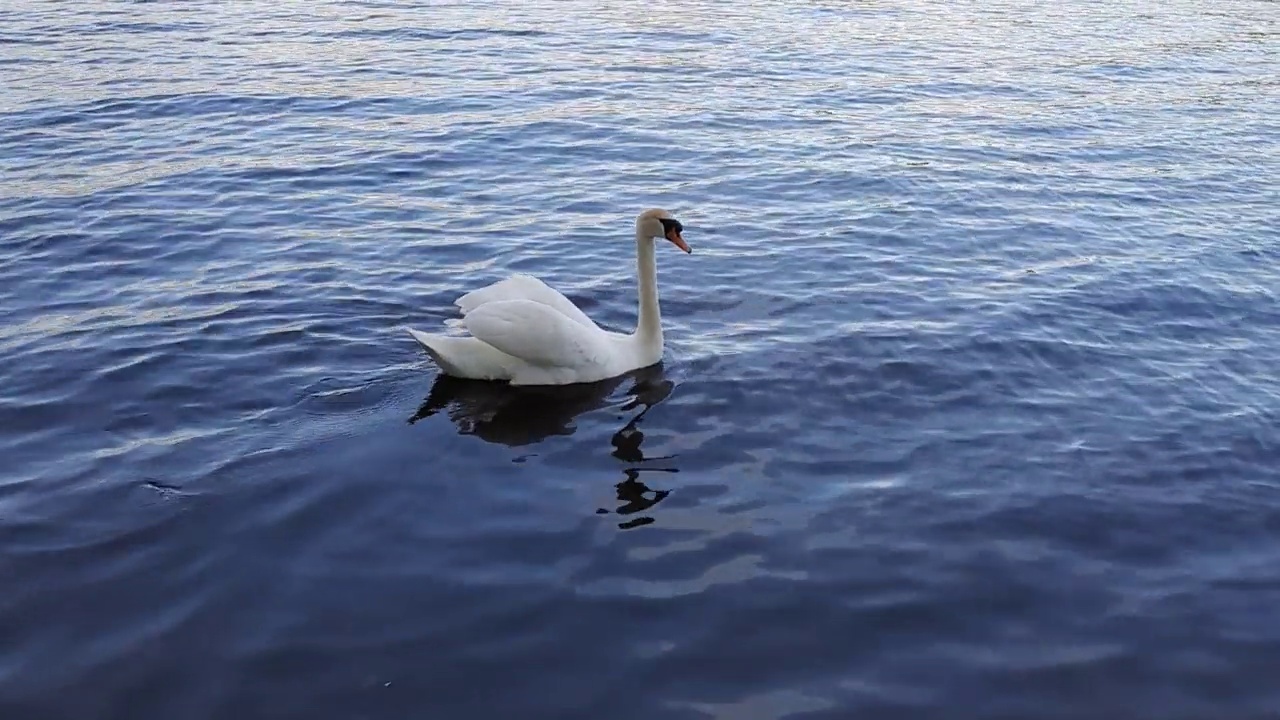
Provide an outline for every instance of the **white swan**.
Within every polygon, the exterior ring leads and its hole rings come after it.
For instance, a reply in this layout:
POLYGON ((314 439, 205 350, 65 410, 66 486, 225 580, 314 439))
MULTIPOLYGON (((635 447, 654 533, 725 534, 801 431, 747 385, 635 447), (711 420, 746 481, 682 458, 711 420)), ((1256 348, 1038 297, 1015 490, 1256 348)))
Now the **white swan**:
POLYGON ((455 337, 408 330, 446 375, 462 378, 507 381, 513 385, 561 385, 592 382, 611 378, 658 363, 664 350, 656 276, 655 239, 665 238, 687 253, 692 252, 682 237, 683 225, 663 209, 648 209, 638 216, 635 227, 639 305, 637 327, 631 335, 602 330, 565 296, 534 277, 521 273, 462 296, 455 303, 463 313, 462 323, 472 337, 455 337))

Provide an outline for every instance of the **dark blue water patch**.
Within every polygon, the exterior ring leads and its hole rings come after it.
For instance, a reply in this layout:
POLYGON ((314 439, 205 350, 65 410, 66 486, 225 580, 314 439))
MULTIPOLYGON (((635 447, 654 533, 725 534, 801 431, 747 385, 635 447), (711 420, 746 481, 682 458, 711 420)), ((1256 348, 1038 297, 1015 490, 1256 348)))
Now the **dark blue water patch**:
MULTIPOLYGON (((347 96, 321 97, 281 97, 214 94, 197 95, 157 95, 103 99, 56 108, 42 107, 7 114, 11 129, 34 128, 52 128, 88 123, 96 124, 106 122, 125 123, 144 120, 203 117, 216 119, 229 118, 318 115, 323 116, 354 114, 363 116, 385 114, 399 115, 415 106, 429 110, 439 107, 430 98, 414 101, 398 98, 355 98, 347 96)), ((452 108, 456 111, 466 108, 452 108)))
POLYGON ((381 42, 386 41, 424 40, 437 41, 476 41, 492 39, 519 38, 538 38, 555 36, 555 32, 533 29, 487 28, 367 28, 349 29, 322 34, 322 36, 337 38, 355 38, 381 42))
MULTIPOLYGON (((0 45, 29 46, 44 46, 55 45, 59 43, 58 39, 35 36, 16 35, 6 33, 0 35, 0 45)), ((0 61, 0 63, 7 64, 26 64, 30 60, 23 58, 7 58, 0 61)))
POLYGON ((195 21, 162 23, 125 21, 101 21, 58 27, 37 27, 32 29, 33 32, 44 34, 54 33, 70 35, 76 37, 90 36, 100 34, 132 34, 147 35, 173 33, 202 32, 210 27, 208 23, 195 21))

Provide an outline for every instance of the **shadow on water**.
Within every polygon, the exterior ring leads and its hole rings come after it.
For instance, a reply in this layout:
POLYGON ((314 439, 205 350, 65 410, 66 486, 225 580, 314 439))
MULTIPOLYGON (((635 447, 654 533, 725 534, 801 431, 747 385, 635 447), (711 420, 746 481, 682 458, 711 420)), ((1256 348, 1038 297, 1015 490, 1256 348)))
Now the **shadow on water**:
MULTIPOLYGON (((625 479, 615 484, 616 497, 620 504, 615 510, 598 509, 596 514, 636 515, 650 509, 667 497, 671 491, 651 488, 640 479, 642 473, 676 473, 678 468, 640 466, 650 460, 673 460, 674 456, 646 457, 641 447, 645 437, 638 425, 650 409, 666 399, 674 389, 675 383, 666 378, 660 364, 602 382, 556 387, 514 387, 501 383, 438 376, 422 405, 409 420, 410 424, 442 413, 452 421, 460 434, 474 436, 487 442, 515 447, 534 444, 554 436, 567 436, 577 431, 576 420, 583 415, 610 405, 616 391, 630 380, 631 384, 625 392, 626 401, 618 408, 623 412, 639 411, 611 437, 612 456, 628 465, 623 471, 625 479)), ((623 530, 654 523, 652 516, 639 515, 618 524, 623 530)))

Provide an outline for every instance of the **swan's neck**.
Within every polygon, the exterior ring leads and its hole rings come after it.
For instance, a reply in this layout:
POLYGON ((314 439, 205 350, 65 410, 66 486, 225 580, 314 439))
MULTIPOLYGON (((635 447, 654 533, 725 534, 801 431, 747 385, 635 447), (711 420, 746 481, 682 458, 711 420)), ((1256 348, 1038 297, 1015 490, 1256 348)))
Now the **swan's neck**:
POLYGON ((638 294, 639 299, 638 320, 636 336, 642 347, 661 355, 663 339, 656 274, 655 249, 653 240, 642 236, 637 232, 636 243, 638 294))

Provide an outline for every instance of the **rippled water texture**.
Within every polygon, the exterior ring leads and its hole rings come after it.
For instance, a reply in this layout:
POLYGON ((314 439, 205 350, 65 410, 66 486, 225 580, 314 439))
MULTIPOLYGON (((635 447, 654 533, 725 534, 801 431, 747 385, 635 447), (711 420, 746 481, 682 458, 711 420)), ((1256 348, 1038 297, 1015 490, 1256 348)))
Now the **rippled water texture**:
POLYGON ((522 718, 771 720, 777 718, 1276 718, 1280 661, 1280 271, 1280 4, 1234 0, 598 3, 50 2, 0 3, 0 717, 7 719, 522 718), (667 346, 664 366, 598 386, 518 394, 475 383, 442 382, 403 328, 440 329, 460 294, 521 270, 539 275, 615 330, 635 322, 631 220, 651 205, 673 210, 696 252, 658 254, 667 346))

